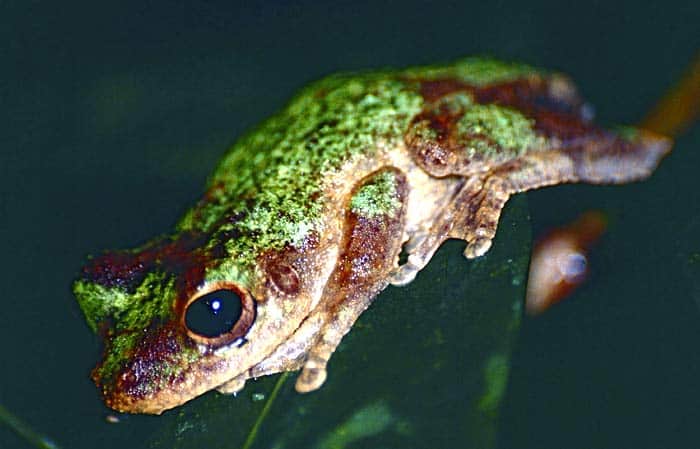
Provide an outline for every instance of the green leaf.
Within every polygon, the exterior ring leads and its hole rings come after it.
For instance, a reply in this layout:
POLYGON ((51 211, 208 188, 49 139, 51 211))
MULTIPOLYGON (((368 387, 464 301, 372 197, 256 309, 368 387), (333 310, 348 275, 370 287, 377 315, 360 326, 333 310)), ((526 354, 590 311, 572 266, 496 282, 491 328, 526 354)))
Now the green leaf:
POLYGON ((319 391, 303 395, 294 392, 295 372, 249 381, 244 390, 235 397, 212 392, 164 415, 165 422, 150 442, 152 448, 303 448, 336 449, 367 447, 427 447, 494 448, 499 409, 507 383, 511 352, 520 324, 530 249, 530 229, 526 197, 518 195, 506 207, 494 245, 486 256, 469 262, 462 255, 464 242, 448 241, 411 285, 400 288, 388 287, 361 317, 330 360, 328 381, 319 391))

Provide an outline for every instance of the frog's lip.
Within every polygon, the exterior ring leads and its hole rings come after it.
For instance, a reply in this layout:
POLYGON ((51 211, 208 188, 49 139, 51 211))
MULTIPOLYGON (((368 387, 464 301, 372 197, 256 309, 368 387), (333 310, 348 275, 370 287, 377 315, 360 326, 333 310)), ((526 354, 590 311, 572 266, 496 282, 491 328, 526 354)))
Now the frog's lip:
POLYGON ((202 348, 189 338, 181 327, 174 321, 146 334, 128 355, 128 360, 114 371, 104 371, 104 364, 113 348, 106 347, 102 362, 92 371, 92 378, 100 390, 107 406, 121 412, 160 414, 165 410, 179 405, 223 383, 240 364, 240 360, 230 361, 202 348))
POLYGON ((110 377, 101 378, 99 374, 99 365, 93 371, 93 380, 101 391, 105 404, 109 407, 120 412, 131 413, 160 414, 165 411, 183 404, 229 381, 233 378, 247 372, 246 368, 250 360, 259 356, 251 354, 252 349, 249 345, 235 346, 235 351, 240 351, 235 357, 230 354, 224 354, 214 351, 196 349, 199 353, 195 362, 184 357, 174 360, 168 350, 180 355, 180 347, 170 346, 174 341, 165 339, 165 348, 159 348, 164 352, 158 352, 157 346, 149 346, 146 353, 134 358, 110 377))
POLYGON ((120 412, 129 413, 160 414, 165 411, 183 404, 216 387, 221 383, 218 379, 228 364, 223 359, 212 360, 207 364, 198 364, 197 370, 187 369, 173 381, 166 385, 153 387, 153 383, 158 381, 147 375, 136 381, 133 378, 134 374, 133 370, 126 370, 118 374, 116 382, 112 385, 100 385, 99 381, 95 379, 96 383, 101 389, 105 404, 109 407, 120 412))

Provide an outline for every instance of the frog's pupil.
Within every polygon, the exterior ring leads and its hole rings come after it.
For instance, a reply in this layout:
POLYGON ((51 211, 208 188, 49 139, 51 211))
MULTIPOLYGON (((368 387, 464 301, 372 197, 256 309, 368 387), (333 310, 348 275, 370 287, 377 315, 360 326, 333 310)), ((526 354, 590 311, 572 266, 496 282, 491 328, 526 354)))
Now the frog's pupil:
POLYGON ((218 290, 200 297, 190 304, 187 310, 185 318, 185 323, 189 330, 199 335, 209 338, 219 336, 231 330, 234 326, 240 317, 242 312, 242 306, 240 297, 234 292, 229 290, 218 290))

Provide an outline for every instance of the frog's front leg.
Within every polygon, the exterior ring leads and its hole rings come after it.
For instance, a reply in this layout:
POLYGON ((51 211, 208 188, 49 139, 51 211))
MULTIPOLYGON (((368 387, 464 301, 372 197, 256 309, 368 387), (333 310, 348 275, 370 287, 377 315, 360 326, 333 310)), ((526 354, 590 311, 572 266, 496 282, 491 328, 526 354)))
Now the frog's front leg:
POLYGON ((344 233, 336 265, 324 289, 322 301, 309 319, 322 318, 323 323, 306 356, 302 371, 296 382, 296 391, 307 392, 320 388, 326 378, 326 364, 343 337, 380 291, 386 287, 388 274, 397 266, 404 231, 407 193, 407 183, 404 174, 392 167, 369 175, 353 192, 345 215, 344 233))
POLYGON ((217 387, 217 392, 224 394, 236 394, 244 388, 247 378, 245 374, 236 377, 217 387))

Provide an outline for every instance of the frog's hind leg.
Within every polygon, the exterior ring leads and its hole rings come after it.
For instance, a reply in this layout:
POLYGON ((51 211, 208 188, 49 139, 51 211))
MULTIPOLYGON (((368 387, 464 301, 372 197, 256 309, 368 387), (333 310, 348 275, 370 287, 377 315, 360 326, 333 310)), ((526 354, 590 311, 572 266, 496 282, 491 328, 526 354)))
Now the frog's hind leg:
POLYGON ((549 151, 526 155, 501 166, 482 177, 470 177, 433 224, 428 238, 424 239, 410 251, 406 263, 398 268, 392 275, 390 282, 394 285, 404 285, 412 281, 417 273, 427 264, 434 253, 445 240, 452 238, 464 240, 468 243, 463 255, 470 259, 484 255, 490 248, 496 232, 502 209, 512 194, 543 186, 576 180, 575 165, 568 155, 555 151, 549 151))
POLYGON ((316 390, 325 382, 327 375, 327 363, 343 338, 350 330, 357 319, 369 306, 373 299, 386 284, 385 282, 372 291, 362 293, 351 298, 344 298, 335 310, 328 310, 327 317, 327 324, 322 329, 306 357, 302 370, 297 379, 295 387, 298 392, 303 393, 316 390))
POLYGON ((406 136, 406 141, 418 165, 435 177, 462 176, 468 181, 432 225, 428 237, 415 244, 409 251, 407 262, 396 270, 390 280, 393 285, 407 285, 427 263, 442 242, 448 238, 462 239, 468 243, 465 253, 466 258, 477 258, 489 251, 502 209, 511 194, 549 185, 580 181, 590 183, 623 183, 644 178, 650 174, 664 155, 670 150, 670 140, 643 130, 628 129, 621 133, 611 132, 593 125, 589 112, 571 84, 566 79, 555 76, 531 79, 517 89, 506 88, 477 90, 474 95, 482 103, 476 106, 457 95, 445 95, 429 105, 413 121, 406 136), (496 137, 513 136, 513 126, 519 124, 523 136, 535 139, 524 148, 499 144, 496 137), (490 140, 493 146, 483 145, 490 140))
POLYGON ((450 237, 461 238, 469 242, 465 252, 467 259, 482 256, 489 249, 496 230, 502 209, 511 194, 560 183, 581 182, 596 184, 616 184, 634 181, 649 176, 660 160, 670 149, 670 140, 649 132, 638 130, 635 137, 626 139, 612 133, 608 133, 601 136, 590 136, 557 149, 526 154, 498 168, 489 176, 484 184, 478 205, 472 204, 464 210, 461 221, 451 230, 450 237))
POLYGON ((452 206, 458 210, 455 214, 456 218, 448 233, 449 238, 462 239, 468 243, 464 251, 464 256, 469 259, 480 257, 490 250, 495 235, 503 208, 512 194, 544 186, 573 181, 577 179, 573 165, 568 157, 557 152, 542 152, 520 158, 495 170, 487 176, 478 194, 469 196, 463 203, 457 203, 452 206))
POLYGON ((310 319, 320 319, 323 323, 305 357, 302 370, 296 382, 296 390, 300 392, 314 391, 323 384, 327 375, 326 368, 328 361, 344 336, 380 291, 386 287, 388 275, 397 264, 402 242, 407 192, 407 186, 404 175, 396 170, 388 169, 370 175, 353 194, 351 205, 345 215, 344 235, 337 264, 326 285, 321 302, 310 319))
POLYGON ((498 176, 494 176, 487 179, 479 195, 475 196, 463 210, 460 219, 448 234, 450 238, 460 238, 468 242, 464 252, 465 257, 470 259, 478 257, 486 253, 490 248, 496 232, 502 209, 509 198, 512 191, 508 180, 498 176))
POLYGON ((391 284, 403 285, 411 281, 424 266, 443 241, 450 237, 464 240, 468 243, 463 255, 468 258, 475 258, 487 253, 495 235, 502 210, 510 195, 541 187, 563 183, 580 182, 595 184, 612 184, 629 182, 647 177, 659 161, 670 149, 670 141, 660 136, 644 131, 638 131, 638 136, 632 140, 627 140, 610 133, 601 137, 593 136, 570 143, 562 148, 528 153, 496 168, 482 180, 470 179, 433 225, 430 238, 417 245, 408 256, 408 262, 397 270, 392 277, 391 284))

